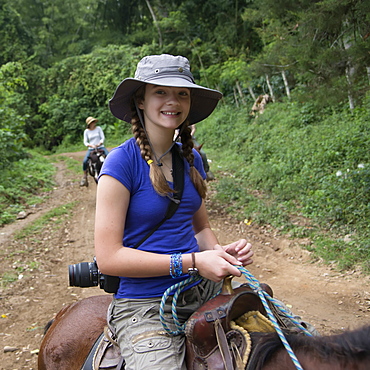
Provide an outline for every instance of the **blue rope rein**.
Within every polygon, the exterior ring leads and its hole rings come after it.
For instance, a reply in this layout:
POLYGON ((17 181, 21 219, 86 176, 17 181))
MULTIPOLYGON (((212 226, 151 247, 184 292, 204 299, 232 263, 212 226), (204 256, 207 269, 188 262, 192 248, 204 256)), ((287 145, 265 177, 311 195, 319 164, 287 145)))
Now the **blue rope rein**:
POLYGON ((246 269, 244 267, 236 266, 246 278, 248 284, 255 293, 257 293, 261 300, 268 316, 285 348, 287 351, 297 370, 303 370, 303 369, 298 360, 291 347, 285 337, 279 325, 268 304, 267 301, 268 300, 273 304, 288 317, 292 320, 294 324, 298 326, 306 335, 312 336, 284 307, 276 300, 273 298, 266 292, 262 289, 257 279, 246 269))
MULTIPOLYGON (((312 336, 312 334, 308 332, 306 328, 303 327, 279 301, 273 298, 266 292, 262 289, 258 281, 246 268, 239 266, 235 266, 245 277, 250 288, 259 296, 268 316, 274 327, 278 335, 294 364, 297 370, 303 370, 303 369, 285 337, 276 319, 269 306, 267 301, 274 305, 279 311, 287 317, 300 329, 308 336, 312 336)), ((176 308, 179 295, 187 286, 199 280, 204 279, 200 276, 192 276, 168 288, 164 293, 161 300, 159 313, 161 322, 164 329, 169 335, 174 336, 184 334, 186 323, 182 324, 179 321, 176 308), (174 324, 175 324, 176 330, 172 330, 167 326, 168 321, 165 316, 164 308, 168 297, 174 290, 171 312, 174 324)))
POLYGON ((183 334, 185 330, 186 323, 182 324, 179 321, 176 308, 177 304, 178 297, 182 290, 191 284, 203 278, 200 276, 192 276, 168 288, 164 293, 161 300, 159 313, 160 315, 160 320, 165 331, 172 336, 183 334), (172 314, 173 320, 177 330, 173 331, 169 328, 167 324, 168 320, 166 320, 165 315, 164 308, 168 297, 172 291, 175 291, 172 302, 172 314))
MULTIPOLYGON (((300 322, 293 317, 289 311, 277 300, 273 298, 266 292, 262 289, 258 281, 246 268, 238 266, 234 266, 239 269, 246 279, 248 284, 253 291, 258 294, 271 321, 274 321, 270 318, 272 317, 276 320, 271 310, 266 301, 266 299, 270 301, 283 315, 287 317, 301 330, 308 336, 313 336, 304 326, 302 326, 300 322)), ((278 324, 279 328, 280 330, 280 326, 278 324)))

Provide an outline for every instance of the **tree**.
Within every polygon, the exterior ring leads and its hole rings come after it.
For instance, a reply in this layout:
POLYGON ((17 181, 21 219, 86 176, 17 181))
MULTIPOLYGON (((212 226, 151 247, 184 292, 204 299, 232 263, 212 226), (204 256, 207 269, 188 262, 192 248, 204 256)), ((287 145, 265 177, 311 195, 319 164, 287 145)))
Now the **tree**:
POLYGON ((298 84, 305 87, 310 94, 320 94, 320 100, 324 103, 330 100, 339 102, 345 100, 346 93, 350 99, 352 108, 357 96, 362 96, 361 91, 356 91, 356 87, 362 84, 366 75, 366 70, 359 62, 369 65, 369 45, 364 47, 365 30, 369 29, 369 5, 361 1, 343 0, 335 1, 331 0, 315 1, 261 0, 252 4, 254 11, 245 13, 244 17, 252 22, 265 45, 263 52, 258 57, 258 63, 270 68, 270 73, 285 72, 298 76, 298 84), (326 89, 333 91, 331 95, 327 94, 326 89))
POLYGON ((5 0, 0 0, 0 54, 0 65, 10 62, 20 61, 26 59, 32 52, 33 38, 26 25, 22 21, 20 15, 13 6, 11 1, 5 0))
POLYGON ((27 88, 27 84, 23 72, 21 64, 9 62, 1 66, 0 71, 0 104, 2 108, 1 111, 2 114, 0 122, 0 140, 2 144, 2 158, 0 167, 4 168, 12 162, 20 158, 24 151, 23 148, 23 143, 26 138, 23 128, 27 115, 20 115, 20 108, 24 108, 22 103, 23 99, 23 93, 27 88))
POLYGON ((114 124, 115 120, 107 108, 109 100, 114 93, 114 89, 123 78, 133 75, 138 60, 143 56, 139 48, 135 49, 130 46, 118 46, 112 45, 107 47, 94 49, 92 53, 64 59, 45 71, 43 76, 44 84, 42 89, 47 98, 37 106, 37 112, 32 119, 28 121, 26 129, 31 132, 36 145, 43 146, 50 150, 59 145, 66 137, 72 142, 81 141, 81 137, 85 124, 86 117, 91 116, 98 117, 102 126, 107 127, 114 124))

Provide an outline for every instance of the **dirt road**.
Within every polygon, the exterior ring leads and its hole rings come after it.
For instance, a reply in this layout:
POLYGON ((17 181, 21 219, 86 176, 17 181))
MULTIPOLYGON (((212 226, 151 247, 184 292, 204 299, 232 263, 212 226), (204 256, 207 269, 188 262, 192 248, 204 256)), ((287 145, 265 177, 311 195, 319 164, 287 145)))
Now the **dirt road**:
MULTIPOLYGON (((0 229, 0 272, 9 276, 9 270, 17 277, 16 281, 0 287, 0 369, 6 370, 25 369, 37 369, 37 352, 42 338, 44 325, 65 305, 87 296, 105 293, 97 287, 82 289, 68 286, 68 265, 92 260, 94 254, 93 247, 93 234, 96 185, 91 180, 89 188, 79 188, 79 178, 67 171, 63 162, 55 161, 58 167, 57 184, 54 190, 41 206, 36 208, 27 218, 0 229), (19 240, 14 239, 13 234, 57 205, 76 203, 72 218, 59 217, 49 223, 41 234, 19 240)), ((294 312, 313 324, 321 334, 337 333, 348 328, 354 328, 370 323, 370 279, 355 271, 341 273, 330 268, 310 261, 310 254, 301 247, 309 241, 287 239, 281 236, 274 230, 267 227, 261 228, 236 222, 215 207, 208 200, 208 205, 212 226, 222 245, 243 237, 250 240, 254 246, 256 255, 254 264, 248 269, 259 281, 268 283, 272 288, 276 297, 284 301, 294 312)), ((85 153, 74 153, 67 155, 80 161, 85 153)))

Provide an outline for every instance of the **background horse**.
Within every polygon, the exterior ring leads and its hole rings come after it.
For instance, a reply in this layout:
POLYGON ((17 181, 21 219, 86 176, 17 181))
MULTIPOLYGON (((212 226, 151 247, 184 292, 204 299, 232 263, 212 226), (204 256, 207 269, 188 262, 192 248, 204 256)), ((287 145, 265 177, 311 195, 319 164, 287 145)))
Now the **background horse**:
POLYGON ((206 153, 202 150, 203 144, 199 145, 199 143, 194 139, 193 138, 194 147, 198 152, 201 155, 203 167, 205 172, 206 172, 206 181, 211 181, 215 179, 215 177, 213 173, 211 172, 208 161, 206 153))
POLYGON ((91 152, 89 156, 87 164, 88 164, 88 170, 89 174, 93 177, 96 183, 98 182, 98 178, 104 161, 106 157, 106 156, 103 149, 95 148, 91 152))
MULTIPOLYGON (((370 325, 365 327, 335 335, 318 337, 311 337, 301 334, 287 334, 286 338, 304 370, 366 370, 370 369, 370 325)), ((268 334, 259 334, 256 340, 252 337, 254 344, 252 355, 248 364, 247 369, 254 370, 297 370, 280 339, 276 333, 270 333, 268 334)))
MULTIPOLYGON (((38 360, 38 370, 50 370, 81 369, 93 345, 104 329, 106 322, 107 309, 112 299, 111 295, 101 295, 83 299, 64 308, 58 313, 45 335, 40 348, 38 360)), ((370 325, 353 331, 348 331, 338 335, 318 337, 311 337, 301 334, 287 334, 286 337, 304 370, 370 370, 370 325)), ((296 368, 276 333, 265 334, 259 333, 251 333, 253 343, 251 355, 246 369, 255 370, 295 370, 296 368)))

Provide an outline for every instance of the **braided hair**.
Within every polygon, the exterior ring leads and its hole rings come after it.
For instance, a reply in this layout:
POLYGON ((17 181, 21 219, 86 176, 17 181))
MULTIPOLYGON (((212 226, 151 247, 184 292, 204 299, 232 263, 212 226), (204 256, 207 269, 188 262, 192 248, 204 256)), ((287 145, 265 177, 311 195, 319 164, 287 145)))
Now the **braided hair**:
MULTIPOLYGON (((139 118, 135 103, 144 99, 145 87, 147 85, 142 85, 134 95, 131 102, 131 110, 132 116, 131 121, 133 134, 140 149, 141 156, 150 166, 150 172, 149 174, 151 182, 156 192, 161 196, 165 196, 176 191, 169 186, 163 173, 158 165, 156 164, 149 141, 139 118)), ((182 152, 184 157, 190 165, 190 179, 201 197, 205 199, 207 189, 206 184, 198 170, 194 167, 193 141, 191 135, 191 131, 187 120, 182 125, 186 126, 181 131, 182 152)))

